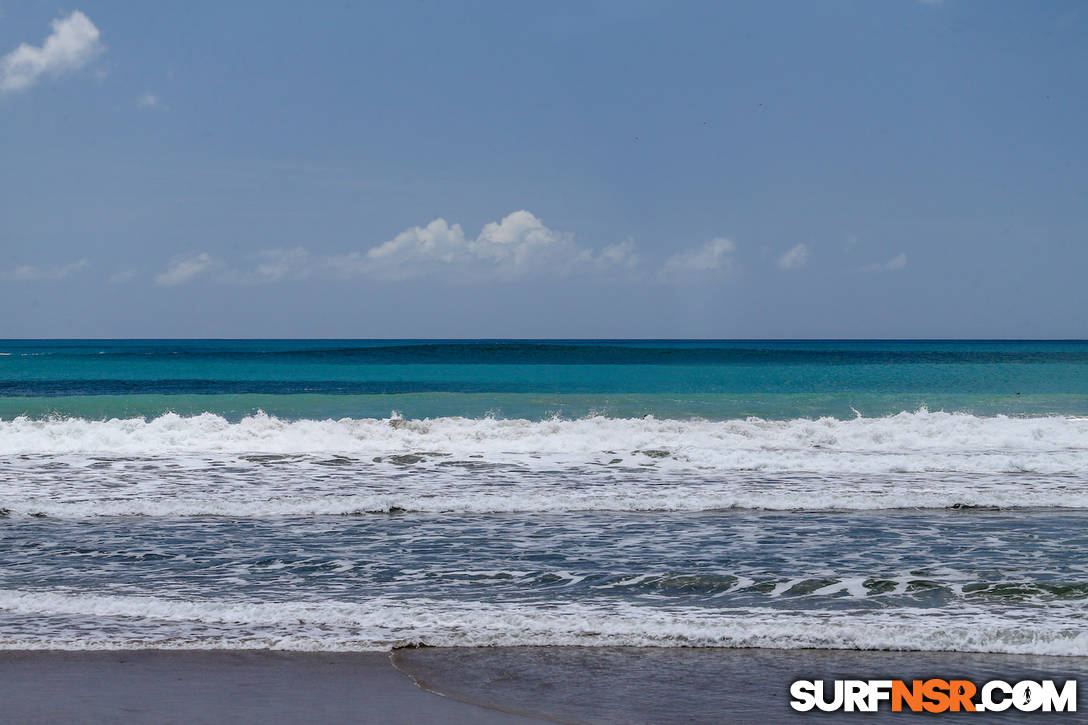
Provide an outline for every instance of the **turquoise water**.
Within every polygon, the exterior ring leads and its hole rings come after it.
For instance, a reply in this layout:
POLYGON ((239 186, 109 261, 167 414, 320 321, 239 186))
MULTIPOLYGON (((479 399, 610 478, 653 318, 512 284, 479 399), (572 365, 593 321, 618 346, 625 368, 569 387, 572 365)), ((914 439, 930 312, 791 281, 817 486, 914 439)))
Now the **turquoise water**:
POLYGON ((388 416, 393 409, 408 417, 492 416, 540 419, 558 414, 576 417, 597 413, 608 416, 725 419, 752 416, 771 418, 880 416, 922 408, 988 415, 1088 415, 1088 342, 1078 341, 471 341, 256 341, 0 341, 0 417, 62 415, 94 418, 213 412, 235 420, 261 410, 286 419, 388 416))

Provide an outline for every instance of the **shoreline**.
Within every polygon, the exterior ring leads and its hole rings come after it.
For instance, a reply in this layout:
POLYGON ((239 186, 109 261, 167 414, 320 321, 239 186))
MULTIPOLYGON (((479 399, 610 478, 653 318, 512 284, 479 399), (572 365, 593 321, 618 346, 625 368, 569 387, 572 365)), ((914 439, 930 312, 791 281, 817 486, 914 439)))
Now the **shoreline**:
MULTIPOLYGON (((1085 703, 1088 657, 1005 655, 952 652, 595 647, 497 647, 493 648, 428 648, 354 652, 308 652, 261 650, 0 650, 0 720, 7 722, 237 723, 356 722, 532 723, 715 722, 799 721, 807 716, 788 707, 788 686, 793 679, 963 678, 978 682, 993 679, 1078 679, 1078 703, 1085 703)), ((1078 721, 1078 714, 989 713, 986 722, 1078 721)), ((900 720, 925 716, 882 711, 873 715, 820 713, 821 721, 900 720)), ((945 716, 979 722, 971 714, 945 716)))

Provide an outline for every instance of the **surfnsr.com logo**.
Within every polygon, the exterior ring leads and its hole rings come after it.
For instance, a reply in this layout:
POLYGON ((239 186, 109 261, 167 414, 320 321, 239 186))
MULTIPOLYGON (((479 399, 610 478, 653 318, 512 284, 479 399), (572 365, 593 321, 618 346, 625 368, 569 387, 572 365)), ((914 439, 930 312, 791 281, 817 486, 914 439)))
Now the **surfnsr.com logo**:
POLYGON ((1024 712, 1076 712, 1077 680, 1066 680, 1060 687, 1052 680, 1024 680, 1013 683, 997 680, 988 681, 979 686, 967 680, 926 679, 907 682, 902 680, 835 680, 829 683, 822 680, 797 680, 790 686, 791 708, 804 713, 815 709, 822 711, 877 712, 885 702, 892 712, 999 712, 1012 709, 1024 712))

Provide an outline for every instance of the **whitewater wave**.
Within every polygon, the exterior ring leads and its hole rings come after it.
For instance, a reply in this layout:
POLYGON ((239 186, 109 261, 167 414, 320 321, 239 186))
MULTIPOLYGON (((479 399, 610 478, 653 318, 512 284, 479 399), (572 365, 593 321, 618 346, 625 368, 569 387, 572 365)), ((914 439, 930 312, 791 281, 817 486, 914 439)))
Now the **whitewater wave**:
POLYGON ((285 420, 261 414, 233 423, 212 414, 98 421, 64 419, 0 421, 0 516, 291 516, 387 513, 497 513, 615 511, 824 510, 986 508, 1088 508, 1088 419, 984 417, 921 410, 883 418, 707 421, 592 417, 538 421, 488 418, 285 420))
POLYGON ((616 602, 542 603, 492 603, 422 599, 375 599, 364 602, 250 602, 239 600, 184 601, 150 596, 100 595, 51 591, 0 590, 0 649, 268 648, 292 650, 380 650, 404 645, 461 646, 575 645, 611 646, 810 648, 922 651, 951 651, 1088 656, 1088 637, 1082 611, 1050 609, 1045 621, 1024 620, 1022 612, 967 607, 955 612, 898 608, 878 611, 786 611, 763 608, 726 611, 693 606, 656 607, 616 602), (33 620, 34 636, 20 636, 20 620, 33 620))
POLYGON ((75 418, 34 419, 22 417, 0 422, 0 455, 59 454, 113 454, 157 456, 185 453, 281 454, 338 454, 366 458, 429 453, 438 456, 524 464, 613 460, 727 470, 890 472, 926 471, 1080 473, 1088 471, 1088 418, 1060 416, 1023 418, 922 411, 877 418, 768 420, 756 418, 723 421, 593 417, 543 420, 450 417, 407 421, 395 415, 387 419, 285 420, 261 413, 234 423, 211 413, 185 417, 170 413, 153 419, 134 418, 97 421, 75 418))

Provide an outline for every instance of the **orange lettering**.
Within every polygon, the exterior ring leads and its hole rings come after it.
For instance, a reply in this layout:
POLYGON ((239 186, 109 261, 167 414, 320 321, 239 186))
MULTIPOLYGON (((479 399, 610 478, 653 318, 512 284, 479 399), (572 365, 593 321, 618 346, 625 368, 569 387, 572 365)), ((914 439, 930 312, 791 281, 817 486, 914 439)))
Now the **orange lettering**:
POLYGON ((923 683, 922 693, 930 701, 923 703, 923 707, 927 712, 938 713, 948 711, 950 698, 947 693, 949 689, 949 683, 941 679, 930 679, 923 683))
POLYGON ((975 707, 971 699, 976 693, 976 687, 972 682, 965 680, 952 680, 949 682, 950 702, 950 707, 951 711, 958 712, 961 708, 965 711, 971 712, 975 711, 975 707))
POLYGON ((895 712, 902 712, 904 700, 908 707, 911 711, 917 712, 921 710, 923 705, 922 681, 916 679, 912 683, 912 687, 908 688, 905 682, 901 680, 895 680, 892 685, 891 698, 891 709, 895 712))

